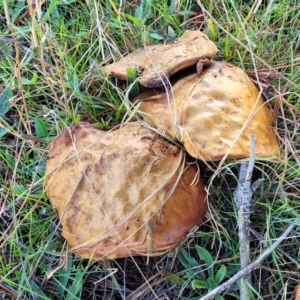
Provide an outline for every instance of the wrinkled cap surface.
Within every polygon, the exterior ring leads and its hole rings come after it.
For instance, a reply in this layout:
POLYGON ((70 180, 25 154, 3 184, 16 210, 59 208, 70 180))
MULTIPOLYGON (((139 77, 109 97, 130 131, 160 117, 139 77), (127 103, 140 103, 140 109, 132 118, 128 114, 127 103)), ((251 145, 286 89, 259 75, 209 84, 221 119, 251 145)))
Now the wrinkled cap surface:
POLYGON ((153 88, 162 86, 166 82, 167 82, 170 76, 179 71, 194 65, 201 59, 212 59, 216 54, 218 50, 215 44, 209 40, 207 36, 199 31, 193 31, 187 30, 177 41, 171 44, 162 45, 146 46, 133 52, 116 62, 102 68, 102 73, 113 76, 123 80, 127 80, 127 68, 131 68, 138 71, 140 74, 139 81, 143 86, 153 88))
POLYGON ((187 152, 195 158, 207 161, 218 161, 225 156, 229 159, 238 159, 250 157, 250 135, 255 135, 255 150, 256 156, 277 158, 279 154, 276 138, 273 128, 273 119, 269 109, 258 89, 242 69, 224 62, 212 62, 211 66, 200 74, 194 73, 178 81, 168 93, 157 94, 147 91, 137 96, 134 101, 141 102, 140 110, 146 113, 145 117, 156 127, 182 142, 187 152))
POLYGON ((201 224, 202 216, 206 208, 204 184, 200 179, 197 184, 191 185, 197 174, 197 168, 193 163, 183 164, 184 152, 177 146, 173 145, 150 130, 137 123, 129 123, 114 131, 104 132, 99 130, 88 124, 78 124, 71 127, 55 139, 51 145, 47 165, 46 192, 60 219, 62 230, 62 234, 73 251, 78 255, 85 258, 102 259, 110 259, 138 255, 155 255, 162 254, 174 246, 194 227, 201 224))

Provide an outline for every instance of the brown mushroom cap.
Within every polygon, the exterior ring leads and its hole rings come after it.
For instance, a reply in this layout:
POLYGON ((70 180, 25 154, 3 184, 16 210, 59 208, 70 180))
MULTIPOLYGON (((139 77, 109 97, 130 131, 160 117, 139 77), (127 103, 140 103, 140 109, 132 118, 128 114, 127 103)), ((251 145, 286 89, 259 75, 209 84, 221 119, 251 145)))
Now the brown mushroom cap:
POLYGON ((206 208, 204 184, 200 179, 196 185, 191 185, 197 173, 196 165, 183 163, 184 152, 177 146, 173 145, 150 130, 138 123, 128 123, 117 130, 109 132, 103 132, 87 124, 78 124, 65 131, 52 142, 49 152, 50 157, 47 163, 46 191, 53 206, 57 211, 62 227, 62 234, 73 251, 80 257, 98 259, 117 258, 129 256, 162 254, 174 246, 195 226, 199 226, 202 220, 202 216, 206 208))
POLYGON ((216 161, 222 159, 225 155, 229 159, 239 159, 249 157, 249 146, 250 134, 256 137, 255 146, 256 156, 277 158, 279 154, 275 133, 272 128, 273 120, 271 113, 260 92, 243 70, 228 63, 222 62, 212 62, 211 66, 200 74, 195 73, 179 80, 169 92, 157 95, 140 94, 134 99, 142 102, 140 110, 146 112, 146 118, 156 127, 182 142, 187 152, 195 158, 208 161, 216 161))
POLYGON ((139 81, 143 86, 153 88, 161 86, 167 81, 170 76, 179 71, 196 64, 201 59, 212 59, 216 54, 218 50, 214 43, 207 38, 207 36, 199 31, 191 31, 187 30, 178 40, 178 41, 172 44, 162 45, 146 46, 131 53, 115 63, 108 65, 102 68, 103 74, 111 75, 123 80, 127 80, 127 68, 129 67, 135 70, 140 70, 143 74, 139 77, 139 81))

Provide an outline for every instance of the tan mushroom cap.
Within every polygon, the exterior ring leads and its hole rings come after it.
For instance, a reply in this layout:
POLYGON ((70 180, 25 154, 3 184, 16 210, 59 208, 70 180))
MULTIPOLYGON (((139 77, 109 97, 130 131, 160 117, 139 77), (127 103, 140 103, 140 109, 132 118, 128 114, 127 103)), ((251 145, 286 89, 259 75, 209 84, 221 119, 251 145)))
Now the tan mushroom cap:
POLYGON ((260 92, 243 70, 228 63, 222 62, 213 62, 210 67, 200 74, 195 73, 179 80, 169 92, 156 95, 148 91, 136 97, 135 101, 141 101, 140 110, 146 112, 146 118, 156 127, 182 142, 187 152, 195 158, 207 161, 218 161, 225 156, 229 159, 238 159, 250 157, 249 144, 250 135, 255 135, 255 148, 256 156, 278 158, 279 152, 273 127, 272 115, 260 92))
POLYGON ((191 185, 197 174, 197 167, 193 164, 183 164, 184 152, 177 146, 173 145, 150 130, 138 123, 128 123, 117 130, 109 132, 101 131, 88 124, 78 124, 65 131, 52 142, 49 152, 50 157, 47 164, 46 192, 60 219, 62 230, 62 234, 73 251, 78 255, 85 258, 102 259, 111 259, 129 256, 142 255, 157 255, 162 254, 174 246, 194 227, 200 225, 202 221, 202 216, 206 208, 204 183, 200 179, 197 184, 191 185))
POLYGON ((146 46, 131 53, 115 63, 108 65, 102 68, 102 73, 113 76, 123 80, 127 80, 127 68, 129 67, 135 70, 140 70, 143 74, 139 77, 139 81, 143 86, 153 88, 161 86, 167 81, 170 76, 179 71, 191 66, 196 65, 200 59, 212 59, 216 54, 218 50, 215 44, 209 40, 207 36, 199 31, 193 31, 187 30, 175 43, 163 45, 146 46))

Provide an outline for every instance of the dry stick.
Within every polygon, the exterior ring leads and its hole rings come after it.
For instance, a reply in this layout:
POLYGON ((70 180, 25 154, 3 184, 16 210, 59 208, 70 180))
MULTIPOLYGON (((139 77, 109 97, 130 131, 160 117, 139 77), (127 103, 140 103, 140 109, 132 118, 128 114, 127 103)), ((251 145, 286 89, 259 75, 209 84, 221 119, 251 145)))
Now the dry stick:
MULTIPOLYGON (((240 169, 239 180, 238 185, 234 193, 234 200, 238 213, 238 228, 240 248, 240 255, 241 269, 245 268, 249 263, 250 246, 249 235, 250 213, 250 209, 251 201, 254 190, 258 187, 262 180, 256 181, 251 187, 251 181, 255 160, 255 139, 254 135, 250 135, 250 156, 249 163, 242 163, 240 169)), ((241 300, 245 300, 249 298, 247 283, 250 285, 251 283, 251 277, 248 275, 243 278, 241 282, 240 297, 241 300)))
POLYGON ((218 294, 219 294, 228 288, 233 284, 237 282, 240 279, 259 267, 262 263, 276 248, 282 242, 283 242, 296 225, 300 226, 300 219, 295 219, 290 225, 282 235, 277 240, 277 241, 268 248, 252 263, 240 271, 235 275, 224 283, 207 294, 203 297, 198 300, 207 300, 211 299, 218 294))

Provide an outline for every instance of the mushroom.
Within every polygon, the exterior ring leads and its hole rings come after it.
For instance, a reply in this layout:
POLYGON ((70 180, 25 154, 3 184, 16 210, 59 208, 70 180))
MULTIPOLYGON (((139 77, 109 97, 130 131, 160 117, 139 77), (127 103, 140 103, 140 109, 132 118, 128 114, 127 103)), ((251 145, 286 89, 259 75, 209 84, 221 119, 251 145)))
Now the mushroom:
POLYGON ((195 181, 198 175, 196 164, 191 161, 185 162, 185 152, 178 146, 172 144, 148 128, 137 122, 133 122, 125 125, 114 131, 105 132, 97 129, 92 125, 83 123, 72 126, 55 139, 50 146, 47 164, 46 191, 52 205, 57 211, 62 229, 62 234, 73 251, 79 256, 98 260, 105 259, 112 259, 129 256, 142 255, 150 256, 162 254, 174 247, 191 229, 201 224, 203 214, 206 208, 206 193, 202 180, 195 181))
POLYGON ((209 40, 207 36, 199 31, 193 31, 187 30, 175 43, 163 45, 146 46, 131 53, 115 63, 108 65, 102 68, 103 74, 111 75, 123 80, 127 80, 127 67, 141 72, 139 79, 140 84, 146 87, 155 88, 162 86, 167 83, 171 75, 181 70, 197 64, 197 70, 199 73, 202 71, 203 67, 209 65, 210 60, 215 56, 218 50, 214 43, 209 40))
POLYGON ((195 73, 183 78, 176 82, 170 91, 158 94, 154 91, 148 90, 134 98, 134 102, 141 102, 140 110, 146 113, 145 118, 156 127, 181 142, 188 153, 195 158, 207 161, 217 161, 225 157, 229 159, 239 159, 249 157, 249 139, 251 134, 256 137, 255 148, 256 156, 277 158, 279 154, 275 133, 272 128, 273 120, 271 113, 260 92, 243 70, 228 63, 215 61, 201 74, 195 73))

